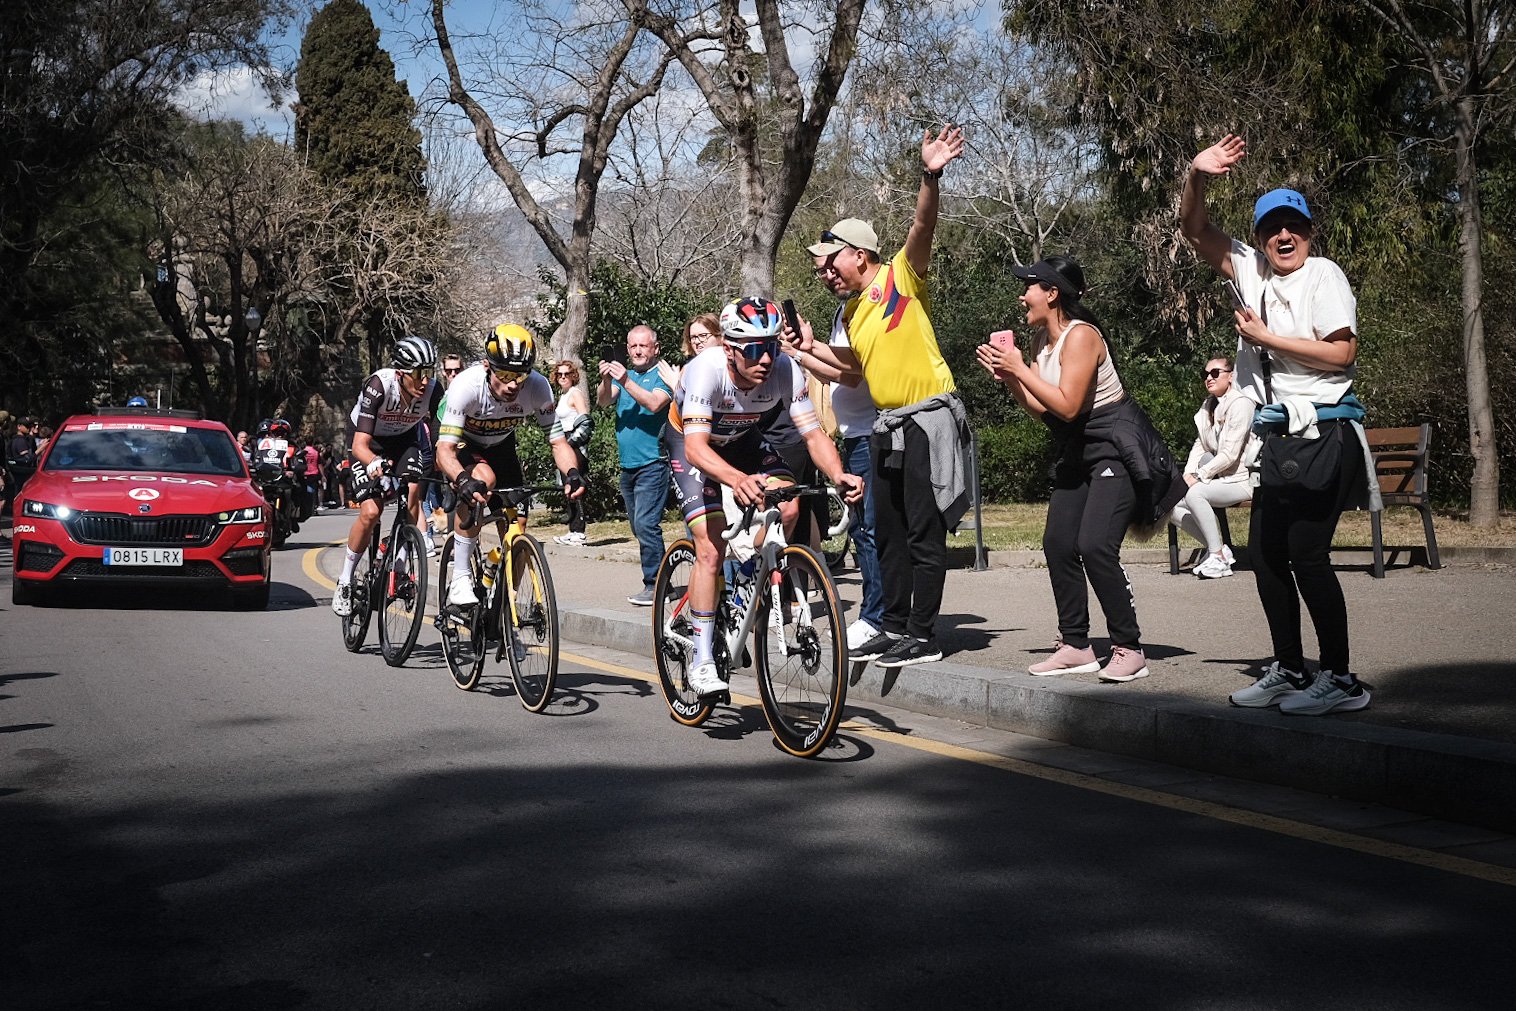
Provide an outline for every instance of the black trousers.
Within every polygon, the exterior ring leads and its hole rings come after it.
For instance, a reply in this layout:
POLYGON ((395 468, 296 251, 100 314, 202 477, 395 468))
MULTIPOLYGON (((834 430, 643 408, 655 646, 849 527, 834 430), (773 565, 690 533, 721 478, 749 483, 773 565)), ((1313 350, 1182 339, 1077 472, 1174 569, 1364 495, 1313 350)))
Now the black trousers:
POLYGON ((932 639, 942 600, 947 558, 946 525, 936 503, 930 476, 931 466, 928 437, 915 423, 904 424, 904 458, 890 461, 891 435, 873 435, 870 444, 873 466, 873 500, 876 528, 875 534, 884 594, 883 630, 924 639, 932 639))
MULTIPOLYGON (((584 533, 586 529, 585 508, 583 498, 568 500, 567 509, 567 522, 568 528, 571 532, 584 533)), ((584 478, 588 480, 588 464, 587 457, 576 448, 576 465, 584 478)))
POLYGON ((1089 645, 1090 620, 1087 590, 1092 587, 1104 613, 1111 642, 1135 648, 1141 640, 1130 582, 1120 561, 1120 547, 1136 501, 1135 489, 1125 468, 1115 459, 1086 465, 1067 462, 1060 464, 1048 508, 1043 545, 1058 616, 1059 633, 1065 643, 1079 649, 1089 645))
POLYGON ((1356 434, 1347 421, 1320 422, 1321 436, 1343 439, 1342 461, 1336 487, 1316 494, 1289 493, 1264 485, 1257 488, 1252 505, 1248 553, 1254 569, 1258 593, 1270 631, 1274 659, 1292 671, 1305 671, 1300 604, 1303 599, 1317 634, 1321 668, 1343 675, 1350 673, 1348 617, 1340 582, 1330 564, 1330 548, 1340 516, 1356 492, 1366 486, 1365 461, 1356 434))

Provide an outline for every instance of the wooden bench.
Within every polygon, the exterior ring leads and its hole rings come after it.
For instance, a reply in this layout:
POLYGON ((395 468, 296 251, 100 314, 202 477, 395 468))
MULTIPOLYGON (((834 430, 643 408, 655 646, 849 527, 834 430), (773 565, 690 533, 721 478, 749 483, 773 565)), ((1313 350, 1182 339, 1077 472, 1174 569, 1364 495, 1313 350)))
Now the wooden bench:
MULTIPOLYGON (((1427 486, 1427 471, 1431 426, 1425 423, 1417 427, 1365 429, 1366 439, 1372 455, 1384 507, 1405 506, 1416 508, 1421 514, 1425 533, 1428 568, 1441 568, 1427 486)), ((1385 569, 1381 511, 1372 511, 1371 516, 1373 562, 1371 572, 1374 578, 1385 578, 1385 569)), ((1178 574, 1181 570, 1178 528, 1170 522, 1168 529, 1170 574, 1178 574)), ((1215 509, 1225 545, 1231 546, 1231 536, 1225 509, 1215 509)))

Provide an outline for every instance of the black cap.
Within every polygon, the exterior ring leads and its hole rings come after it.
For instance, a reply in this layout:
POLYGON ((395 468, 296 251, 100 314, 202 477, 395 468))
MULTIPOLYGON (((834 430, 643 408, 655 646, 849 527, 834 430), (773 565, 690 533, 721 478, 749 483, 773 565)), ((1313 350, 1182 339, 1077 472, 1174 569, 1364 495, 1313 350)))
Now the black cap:
POLYGON ((30 417, 21 417, 16 422, 17 426, 33 427, 34 423, 30 417))
POLYGON ((1027 282, 1040 282, 1055 288, 1067 295, 1076 298, 1082 297, 1083 292, 1073 287, 1070 281, 1054 268, 1048 260, 1044 259, 1028 267, 1022 266, 1012 266, 1012 272, 1018 278, 1027 282))

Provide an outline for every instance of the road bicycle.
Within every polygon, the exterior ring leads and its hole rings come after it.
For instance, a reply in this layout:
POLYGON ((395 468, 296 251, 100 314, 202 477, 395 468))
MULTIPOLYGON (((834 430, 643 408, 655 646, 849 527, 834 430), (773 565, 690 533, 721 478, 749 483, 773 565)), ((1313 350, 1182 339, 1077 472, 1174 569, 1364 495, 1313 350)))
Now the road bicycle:
POLYGON ((381 510, 392 500, 395 506, 389 532, 383 537, 370 536, 368 548, 355 566, 350 585, 352 612, 341 620, 344 643, 349 652, 358 652, 364 644, 371 614, 377 609, 381 652, 389 666, 401 667, 411 655, 423 621, 429 565, 427 547, 407 508, 410 485, 429 481, 407 472, 392 477, 388 460, 379 481, 382 489, 381 510))
POLYGON ((492 654, 496 663, 507 659, 519 701, 529 712, 542 712, 550 703, 557 675, 560 647, 557 603, 546 555, 540 542, 525 531, 527 504, 534 493, 560 490, 555 486, 493 489, 486 505, 473 507, 489 511, 478 523, 481 532, 468 560, 478 604, 460 608, 446 601, 454 567, 455 536, 449 536, 443 548, 439 580, 439 608, 435 623, 441 635, 444 654, 456 685, 465 691, 477 687, 486 661, 492 654))
POLYGON ((851 519, 851 511, 838 489, 829 485, 827 499, 827 527, 821 546, 824 559, 830 571, 838 571, 842 566, 846 555, 851 545, 850 529, 851 519))
MULTIPOLYGON (((829 745, 840 721, 846 697, 847 646, 836 590, 827 569, 810 547, 787 543, 777 504, 797 497, 827 494, 824 486, 791 486, 767 491, 764 510, 756 515, 763 538, 755 554, 720 591, 712 654, 721 678, 729 683, 734 668, 747 665, 745 645, 751 634, 751 655, 765 715, 778 745, 791 756, 812 758, 829 745)), ((684 537, 667 548, 654 584, 653 623, 654 650, 662 691, 673 718, 683 725, 698 726, 708 718, 717 704, 730 704, 730 689, 717 696, 698 696, 686 682, 694 651, 688 589, 696 558, 694 542, 684 537)), ((752 524, 757 508, 748 506, 740 522, 723 532, 725 542, 752 524)))

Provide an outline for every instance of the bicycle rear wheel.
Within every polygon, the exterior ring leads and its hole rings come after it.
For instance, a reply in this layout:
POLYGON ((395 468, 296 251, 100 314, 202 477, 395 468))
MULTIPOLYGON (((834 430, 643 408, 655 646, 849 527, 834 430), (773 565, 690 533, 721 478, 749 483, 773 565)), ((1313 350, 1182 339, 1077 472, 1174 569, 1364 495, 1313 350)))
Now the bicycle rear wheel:
POLYGON ((842 714, 846 693, 846 641, 834 585, 816 555, 806 546, 790 545, 784 551, 776 614, 775 585, 762 586, 755 632, 756 671, 764 711, 777 742, 783 750, 798 757, 814 757, 830 743, 842 714))
POLYGON ((510 573, 511 589, 506 617, 507 635, 501 646, 510 663, 512 677, 522 706, 530 712, 541 712, 550 704, 559 664, 559 631, 556 598, 546 557, 539 542, 524 532, 512 541, 510 573))
POLYGON ((654 650, 663 695, 673 718, 684 725, 698 726, 709 717, 714 708, 714 703, 699 696, 689 689, 686 678, 691 658, 690 640, 692 633, 688 597, 689 584, 695 567, 695 547, 690 539, 679 539, 668 548, 661 563, 654 585, 654 599, 652 611, 654 650))
MULTIPOLYGON (((455 537, 449 535, 442 551, 439 581, 438 613, 435 622, 440 634, 445 658, 456 685, 462 690, 471 690, 477 686, 483 668, 486 652, 484 625, 487 608, 484 602, 462 610, 448 604, 448 593, 451 580, 455 573, 453 564, 455 537)), ((469 558, 470 572, 476 592, 483 598, 481 579, 483 560, 477 543, 469 558)))
POLYGON ((379 628, 382 653, 388 665, 401 667, 412 652, 424 617, 428 570, 428 558, 424 542, 418 529, 407 521, 402 521, 395 530, 394 541, 386 555, 386 564, 380 576, 380 613, 379 628))
POLYGON ((350 597, 352 608, 349 615, 341 619, 344 644, 348 651, 357 653, 362 647, 366 638, 372 606, 369 593, 374 557, 372 543, 369 549, 362 553, 353 571, 350 584, 350 597))

